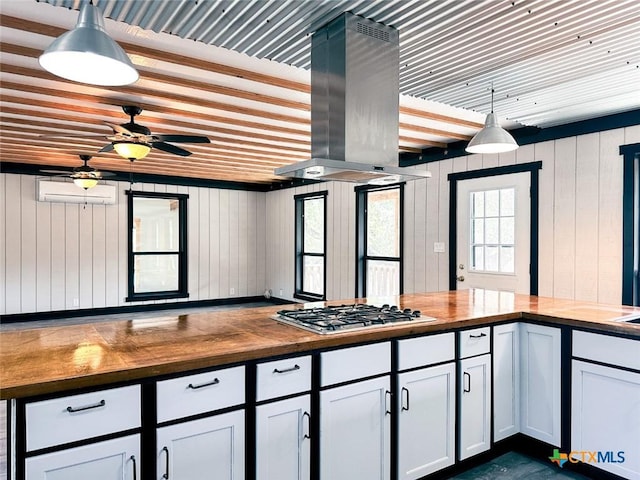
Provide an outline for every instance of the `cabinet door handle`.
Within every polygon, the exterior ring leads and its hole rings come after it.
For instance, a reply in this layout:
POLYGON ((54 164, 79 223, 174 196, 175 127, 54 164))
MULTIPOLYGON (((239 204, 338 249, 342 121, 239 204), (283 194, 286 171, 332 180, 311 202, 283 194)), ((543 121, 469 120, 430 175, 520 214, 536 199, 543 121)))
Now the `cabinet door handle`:
POLYGON ((470 334, 469 337, 472 338, 481 338, 487 336, 486 333, 483 332, 478 335, 470 334))
POLYGON ((130 458, 131 462, 132 460, 133 470, 133 480, 137 480, 137 468, 136 459, 134 455, 133 454, 130 458))
POLYGON ((165 472, 162 476, 161 478, 164 479, 169 479, 169 452, 168 447, 164 446, 161 451, 166 453, 165 464, 165 472))
POLYGON ((409 391, 406 387, 402 387, 401 392, 401 411, 409 411, 409 391), (405 397, 405 392, 406 394, 406 407, 404 401, 405 397))
POLYGON ((385 393, 385 415, 389 415, 392 413, 390 408, 389 407, 391 398, 391 394, 392 395, 390 391, 386 390, 385 393))
MULTIPOLYGON (((303 422, 304 420, 305 416, 307 420, 306 425, 306 433, 303 433, 303 440, 306 439, 310 439, 310 415, 309 413, 305 411, 302 416, 303 422)), ((303 431, 304 429, 304 424, 303 426, 303 431)))
POLYGON ((194 385, 190 383, 186 388, 195 389, 193 390, 203 388, 209 386, 215 385, 220 383, 220 380, 216 377, 213 381, 197 385, 194 385))
POLYGON ((67 412, 72 413, 88 410, 105 406, 106 404, 105 400, 104 399, 99 402, 95 404, 75 408, 70 406, 69 405, 66 409, 67 412))
POLYGON ((292 367, 280 370, 276 368, 272 371, 274 372, 272 373, 281 374, 298 370, 300 369, 300 366, 296 364, 292 367))
POLYGON ((467 386, 468 384, 468 388, 465 386, 463 386, 463 392, 467 393, 471 391, 471 377, 469 373, 468 372, 464 372, 463 374, 464 380, 464 384, 465 382, 467 386))

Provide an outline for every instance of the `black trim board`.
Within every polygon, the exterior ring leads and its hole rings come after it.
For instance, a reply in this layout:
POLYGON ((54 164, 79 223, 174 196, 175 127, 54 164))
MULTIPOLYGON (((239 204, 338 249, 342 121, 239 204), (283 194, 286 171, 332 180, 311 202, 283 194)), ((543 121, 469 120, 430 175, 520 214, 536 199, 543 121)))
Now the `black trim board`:
POLYGON ((530 203, 531 207, 530 226, 530 295, 538 295, 539 263, 539 243, 538 239, 539 229, 539 170, 543 168, 540 160, 535 162, 453 173, 448 175, 450 187, 449 222, 449 290, 457 290, 456 272, 457 256, 457 182, 463 180, 518 173, 531 172, 530 187, 530 203))
POLYGON ((239 297, 191 301, 153 304, 130 305, 115 307, 106 307, 86 309, 64 310, 3 315, 0 323, 9 323, 44 320, 49 320, 90 316, 133 313, 137 312, 160 311, 178 309, 184 309, 214 307, 226 305, 240 305, 245 303, 264 302, 271 303, 275 305, 279 305, 292 304, 297 302, 291 301, 274 297, 268 299, 263 296, 250 296, 246 297, 239 297))
POLYGON ((636 209, 640 209, 640 206, 635 204, 634 192, 640 183, 640 178, 635 178, 635 165, 640 155, 640 143, 625 145, 619 147, 619 152, 623 157, 623 225, 622 240, 623 244, 622 273, 622 297, 621 302, 625 305, 634 305, 634 299, 636 304, 640 304, 640 278, 634 276, 638 275, 634 270, 634 260, 636 253, 634 249, 640 233, 634 231, 634 220, 636 213, 636 209))
MULTIPOLYGON (((634 110, 576 122, 546 128, 530 127, 523 127, 509 131, 520 146, 547 141, 627 127, 640 124, 640 109, 634 110)), ((401 153, 399 163, 401 167, 411 166, 469 155, 465 150, 468 141, 460 141, 447 144, 446 149, 435 147, 425 149, 420 153, 401 153)))

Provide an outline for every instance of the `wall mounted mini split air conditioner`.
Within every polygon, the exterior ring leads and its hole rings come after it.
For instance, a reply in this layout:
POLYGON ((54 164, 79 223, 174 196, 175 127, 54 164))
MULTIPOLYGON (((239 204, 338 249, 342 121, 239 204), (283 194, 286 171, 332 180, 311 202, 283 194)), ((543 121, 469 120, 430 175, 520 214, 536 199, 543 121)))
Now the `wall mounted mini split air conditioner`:
POLYGON ((49 181, 39 180, 37 186, 36 197, 38 201, 45 202, 79 203, 82 204, 115 204, 117 192, 116 186, 112 185, 99 184, 89 189, 85 190, 70 182, 49 181))

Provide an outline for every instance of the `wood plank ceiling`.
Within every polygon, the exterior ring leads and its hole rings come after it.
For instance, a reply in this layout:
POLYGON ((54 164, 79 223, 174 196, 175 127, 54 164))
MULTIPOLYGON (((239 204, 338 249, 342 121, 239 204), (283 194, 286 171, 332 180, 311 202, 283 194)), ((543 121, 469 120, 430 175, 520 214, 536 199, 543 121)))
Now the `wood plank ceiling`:
POLYGON ((263 1, 151 1, 111 0, 94 2, 105 14, 107 32, 128 52, 141 76, 134 85, 116 88, 87 86, 55 77, 41 68, 36 59, 52 40, 74 26, 80 1, 22 2, 4 1, 0 18, 0 161, 52 167, 80 166, 79 154, 93 155, 90 165, 105 171, 142 173, 265 184, 287 180, 273 175, 274 168, 310 158, 309 33, 346 9, 398 27, 401 33, 401 77, 399 151, 416 151, 470 138, 481 126, 488 107, 490 82, 497 79, 496 112, 508 116, 507 126, 530 125, 543 126, 639 108, 640 18, 635 0, 561 0, 458 2, 426 1, 293 2, 289 0, 263 1), (179 144, 193 153, 190 157, 181 157, 154 150, 145 158, 132 164, 115 153, 98 153, 112 131, 104 122, 119 124, 127 122, 122 105, 138 105, 144 109, 136 121, 157 133, 182 133, 209 136, 211 144, 179 144), (580 97, 568 105, 566 92, 572 85, 588 108, 579 109, 580 97), (598 47, 586 53, 577 33, 598 47), (596 81, 587 91, 580 79, 596 81))

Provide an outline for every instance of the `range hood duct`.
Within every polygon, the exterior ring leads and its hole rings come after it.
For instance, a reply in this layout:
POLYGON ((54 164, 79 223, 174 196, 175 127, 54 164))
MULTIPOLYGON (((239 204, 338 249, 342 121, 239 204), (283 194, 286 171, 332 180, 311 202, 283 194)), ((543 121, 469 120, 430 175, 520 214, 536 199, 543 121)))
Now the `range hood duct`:
POLYGON ((430 177, 430 172, 416 171, 398 167, 399 119, 399 33, 397 29, 346 12, 313 34, 311 56, 311 159, 275 169, 276 175, 310 179, 344 181, 358 183, 385 184, 430 177))

